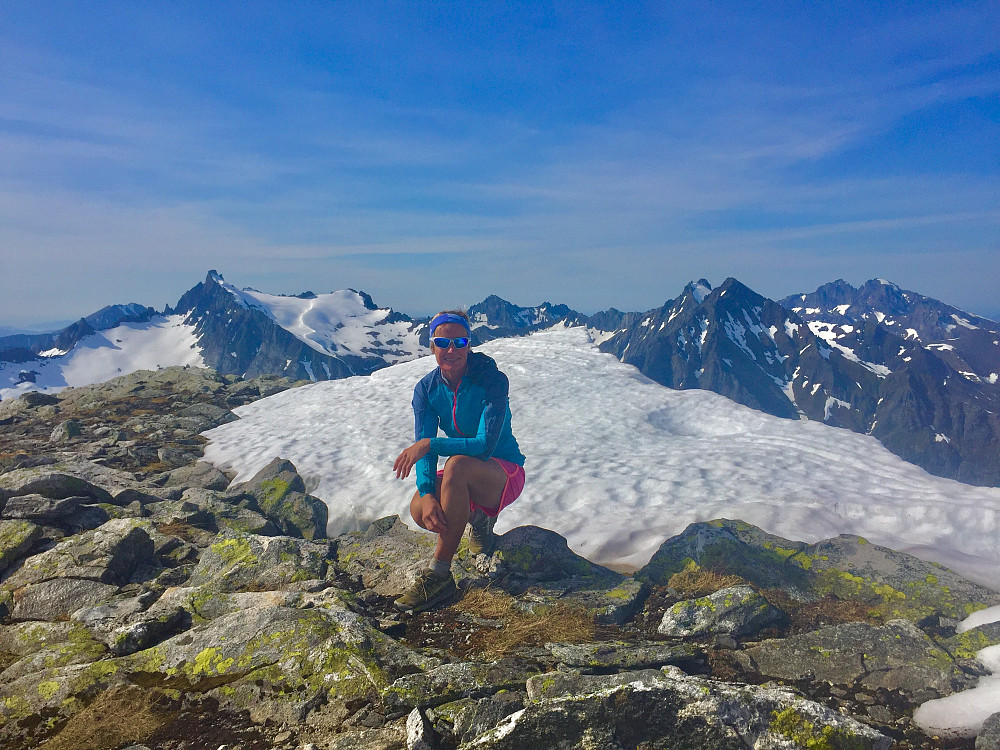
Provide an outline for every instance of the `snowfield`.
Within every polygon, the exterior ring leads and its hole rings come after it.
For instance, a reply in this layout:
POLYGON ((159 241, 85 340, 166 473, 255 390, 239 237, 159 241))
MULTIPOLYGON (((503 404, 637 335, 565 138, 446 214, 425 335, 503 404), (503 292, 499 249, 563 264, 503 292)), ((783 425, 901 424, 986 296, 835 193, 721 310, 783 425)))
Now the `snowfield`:
POLYGON ((126 323, 114 328, 97 332, 80 340, 69 353, 46 352, 46 360, 20 363, 0 362, 0 399, 16 398, 28 390, 58 391, 68 387, 82 386, 101 382, 140 369, 154 370, 170 366, 205 367, 197 341, 194 327, 183 323, 185 315, 155 316, 145 323, 126 323), (23 370, 31 370, 37 373, 35 382, 17 382, 23 370))
MULTIPOLYGON (((873 438, 814 422, 783 420, 739 405, 710 391, 666 389, 610 355, 599 352, 584 328, 558 328, 527 337, 492 341, 479 349, 493 357, 510 379, 514 432, 526 457, 527 483, 522 497, 499 517, 498 532, 526 523, 544 526, 565 536, 573 550, 595 562, 642 566, 663 541, 695 521, 737 517, 786 538, 812 542, 847 532, 945 565, 973 580, 996 589, 1000 576, 1000 489, 975 487, 931 475, 891 454, 873 438)), ((242 482, 277 456, 292 460, 314 494, 330 507, 330 534, 360 529, 379 517, 397 513, 412 525, 405 509, 415 483, 393 478, 392 461, 412 440, 412 386, 435 365, 430 357, 388 367, 369 376, 319 383, 285 392, 235 410, 240 420, 209 431, 206 459, 237 471, 242 482)))

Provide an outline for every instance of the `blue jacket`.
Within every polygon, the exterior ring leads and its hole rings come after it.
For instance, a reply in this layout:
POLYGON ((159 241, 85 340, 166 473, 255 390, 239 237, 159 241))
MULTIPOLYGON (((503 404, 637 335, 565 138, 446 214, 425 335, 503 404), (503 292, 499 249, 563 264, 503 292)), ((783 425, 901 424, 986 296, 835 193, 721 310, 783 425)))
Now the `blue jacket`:
POLYGON ((469 352, 467 370, 456 391, 452 391, 437 367, 421 379, 415 387, 412 403, 414 412, 416 440, 431 438, 430 450, 416 465, 416 484, 421 495, 434 493, 439 456, 468 455, 487 460, 493 456, 523 466, 525 460, 511 431, 511 415, 508 399, 509 381, 489 356, 476 352, 469 352), (437 438, 439 428, 448 436, 437 438))

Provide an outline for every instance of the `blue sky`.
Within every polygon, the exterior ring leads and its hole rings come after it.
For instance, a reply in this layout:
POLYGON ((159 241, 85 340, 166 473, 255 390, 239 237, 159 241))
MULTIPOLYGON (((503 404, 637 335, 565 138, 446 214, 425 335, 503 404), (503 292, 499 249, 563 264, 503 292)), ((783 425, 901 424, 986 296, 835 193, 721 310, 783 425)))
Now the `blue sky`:
POLYGON ((498 294, 521 305, 562 302, 586 313, 606 307, 644 311, 676 296, 687 281, 705 276, 714 286, 732 275, 766 296, 783 297, 841 277, 856 285, 877 276, 981 314, 1000 317, 1000 4, 986 3, 388 3, 0 2, 0 326, 78 318, 108 303, 138 301, 161 309, 216 268, 232 283, 278 293, 363 288, 379 303, 416 315, 498 294))

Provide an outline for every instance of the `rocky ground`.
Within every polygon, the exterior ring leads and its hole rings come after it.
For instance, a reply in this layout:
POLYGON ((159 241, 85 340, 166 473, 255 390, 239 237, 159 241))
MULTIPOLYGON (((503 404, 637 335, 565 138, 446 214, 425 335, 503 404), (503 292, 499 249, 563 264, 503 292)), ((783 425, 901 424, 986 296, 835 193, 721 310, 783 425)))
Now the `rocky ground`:
POLYGON ((326 539, 326 506, 308 494, 293 465, 279 458, 243 485, 200 461, 201 431, 235 418, 230 408, 295 385, 277 378, 237 381, 206 370, 171 369, 127 375, 110 383, 0 402, 0 748, 375 748, 596 748, 997 748, 998 715, 977 740, 926 737, 911 722, 913 708, 925 700, 972 687, 984 670, 973 653, 1000 640, 1000 623, 956 635, 955 624, 975 609, 1000 603, 1000 594, 967 582, 945 569, 847 535, 811 545, 782 539, 735 520, 696 524, 664 544, 647 566, 629 577, 595 565, 569 551, 563 538, 543 528, 521 527, 504 534, 494 555, 471 557, 462 545, 455 567, 462 595, 437 610, 403 619, 391 605, 430 555, 432 536, 412 532, 395 517, 378 520, 364 532, 326 539))

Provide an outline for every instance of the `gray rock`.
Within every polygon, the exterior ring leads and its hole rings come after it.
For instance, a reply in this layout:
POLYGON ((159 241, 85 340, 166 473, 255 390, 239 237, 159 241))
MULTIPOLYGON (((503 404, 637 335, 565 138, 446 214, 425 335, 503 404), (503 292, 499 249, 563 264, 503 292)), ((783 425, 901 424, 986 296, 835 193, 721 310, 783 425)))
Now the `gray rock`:
POLYGON ((495 663, 465 662, 446 664, 422 673, 409 675, 399 678, 383 691, 382 700, 391 711, 407 711, 419 707, 435 706, 465 698, 480 698, 493 694, 503 689, 522 689, 525 682, 536 670, 521 662, 510 659, 503 659, 495 663))
MULTIPOLYGON (((362 581, 364 587, 384 596, 397 596, 407 588, 416 572, 426 566, 434 548, 436 537, 432 534, 415 532, 407 527, 396 515, 374 521, 364 532, 353 532, 337 537, 335 550, 337 567, 349 575, 362 581)), ((459 580, 468 576, 460 566, 453 566, 453 571, 459 580)))
POLYGON ((329 510, 322 501, 306 493, 304 482, 290 461, 276 458, 247 482, 230 489, 232 495, 244 493, 253 497, 262 513, 276 524, 283 534, 312 540, 325 538, 329 510))
POLYGON ((732 750, 804 747, 808 744, 840 749, 873 748, 888 750, 891 741, 874 730, 821 705, 800 698, 790 692, 749 686, 734 686, 685 675, 675 668, 667 667, 660 671, 648 670, 609 676, 583 676, 570 673, 548 673, 528 680, 529 704, 493 729, 461 747, 495 750, 534 747, 583 747, 606 750, 628 747, 718 748, 732 750))
POLYGON ((92 502, 92 498, 83 496, 73 496, 60 499, 51 499, 38 494, 25 494, 9 498, 4 506, 0 517, 7 519, 22 519, 44 521, 54 521, 74 515, 82 503, 92 502))
POLYGON ((82 435, 82 425, 79 420, 74 419, 70 419, 56 426, 50 435, 49 441, 53 443, 62 443, 67 442, 82 435))
POLYGON ((135 653, 155 645, 184 629, 190 621, 189 615, 181 606, 159 610, 134 619, 126 625, 116 628, 109 634, 108 645, 112 655, 121 656, 135 653))
POLYGON ((328 564, 329 542, 313 542, 285 537, 268 537, 226 530, 203 552, 190 580, 192 586, 211 584, 213 589, 223 592, 234 592, 248 590, 275 590, 296 582, 325 578, 328 564))
POLYGON ((447 737, 460 744, 473 740, 480 735, 494 728, 510 715, 524 708, 528 695, 522 690, 515 691, 502 691, 482 699, 467 698, 427 709, 426 714, 438 734, 447 737))
POLYGON ((899 692, 913 703, 947 695, 974 685, 976 678, 966 674, 948 653, 935 644, 929 637, 907 620, 894 620, 881 627, 858 622, 843 624, 778 640, 768 640, 734 653, 748 671, 774 678, 796 681, 805 680, 830 683, 834 685, 860 687, 873 692, 880 688, 899 692))
POLYGON ((437 738, 433 729, 429 723, 417 708, 414 708, 407 717, 406 726, 407 735, 406 740, 406 750, 437 750, 437 738))
POLYGON ((84 496, 92 498, 92 502, 114 502, 111 494, 106 490, 81 477, 54 470, 51 466, 19 469, 0 475, 0 489, 5 490, 9 497, 21 495, 36 494, 55 499, 84 496))
POLYGON ((35 524, 21 520, 0 520, 0 573, 2 573, 19 559, 27 554, 32 548, 37 540, 44 536, 41 528, 35 524))
POLYGON ((182 466, 169 472, 163 486, 168 487, 176 486, 189 487, 196 487, 210 490, 223 491, 229 486, 229 478, 213 465, 203 461, 198 461, 186 466, 182 466))
POLYGON ((0 683, 7 683, 36 672, 75 664, 90 663, 102 658, 107 652, 105 646, 93 637, 89 630, 78 623, 60 622, 23 622, 12 624, 0 629, 0 650, 15 654, 20 658, 0 673, 0 683))
POLYGON ((988 717, 976 738, 975 746, 975 750, 1000 750, 1000 711, 988 717))
POLYGON ((706 597, 678 602, 666 611, 658 628, 659 634, 680 637, 710 633, 726 633, 736 636, 752 635, 783 620, 783 614, 768 603, 766 599, 749 586, 738 586, 720 590, 706 597))
POLYGON ((188 630, 146 650, 125 657, 121 667, 138 680, 163 680, 175 674, 198 691, 210 690, 227 705, 248 710, 253 721, 297 722, 327 698, 343 701, 376 694, 404 670, 416 668, 412 653, 374 629, 365 619, 349 611, 333 607, 294 608, 274 607, 234 612, 188 630))
POLYGON ((141 526, 144 522, 131 519, 118 519, 109 521, 96 529, 64 539, 52 549, 32 557, 3 583, 5 587, 14 588, 55 578, 79 578, 124 586, 139 565, 150 560, 153 552, 153 544, 148 532, 141 526))
POLYGON ((554 643, 546 644, 545 648, 564 666, 582 672, 632 671, 649 668, 658 668, 666 665, 681 666, 690 666, 704 660, 704 653, 692 644, 656 642, 635 643, 613 642, 597 642, 595 643, 567 644, 554 643))
POLYGON ((110 584, 88 579, 74 578, 56 578, 28 585, 16 593, 10 618, 15 621, 39 620, 52 622, 67 620, 72 613, 81 608, 94 606, 109 601, 118 591, 118 587, 110 584))

